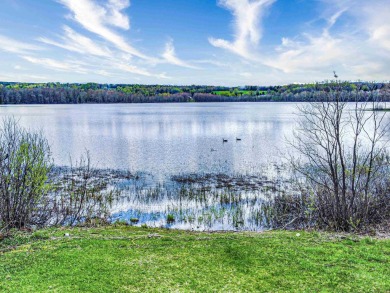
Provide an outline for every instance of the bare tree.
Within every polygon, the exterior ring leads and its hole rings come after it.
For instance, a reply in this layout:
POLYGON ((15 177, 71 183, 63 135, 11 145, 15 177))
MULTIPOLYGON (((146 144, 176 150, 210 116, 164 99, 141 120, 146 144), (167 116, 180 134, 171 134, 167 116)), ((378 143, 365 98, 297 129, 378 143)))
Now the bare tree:
POLYGON ((379 102, 372 91, 368 92, 363 101, 358 89, 354 92, 347 93, 342 91, 343 84, 337 81, 329 86, 324 102, 309 103, 299 107, 299 128, 291 145, 299 155, 292 160, 293 169, 300 174, 306 185, 306 190, 317 213, 317 220, 319 224, 333 229, 346 231, 379 221, 388 216, 388 210, 389 162, 385 136, 388 130, 388 124, 384 112, 373 111, 379 102))
POLYGON ((50 149, 47 141, 41 133, 28 132, 20 127, 14 118, 4 119, 0 132, 0 226, 6 229, 11 228, 21 228, 27 225, 40 223, 39 218, 41 214, 39 211, 45 203, 45 197, 48 193, 50 187, 47 183, 48 176, 52 163, 50 156, 50 149))

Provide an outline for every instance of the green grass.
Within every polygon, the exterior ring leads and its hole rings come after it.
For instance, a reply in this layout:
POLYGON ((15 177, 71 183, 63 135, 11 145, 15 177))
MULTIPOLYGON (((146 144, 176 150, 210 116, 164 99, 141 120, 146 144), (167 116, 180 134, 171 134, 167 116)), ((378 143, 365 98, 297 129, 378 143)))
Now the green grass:
POLYGON ((390 240, 358 239, 351 236, 342 239, 332 234, 309 232, 299 232, 301 236, 296 236, 296 232, 286 232, 280 231, 261 233, 196 233, 190 232, 122 226, 90 229, 77 228, 65 230, 53 229, 39 231, 31 235, 19 235, 15 239, 0 242, 0 291, 5 292, 111 292, 188 291, 207 292, 211 291, 234 292, 246 291, 275 292, 390 292, 390 240), (15 246, 10 250, 4 250, 11 245, 15 246), (69 233, 71 237, 65 237, 64 233, 69 233))

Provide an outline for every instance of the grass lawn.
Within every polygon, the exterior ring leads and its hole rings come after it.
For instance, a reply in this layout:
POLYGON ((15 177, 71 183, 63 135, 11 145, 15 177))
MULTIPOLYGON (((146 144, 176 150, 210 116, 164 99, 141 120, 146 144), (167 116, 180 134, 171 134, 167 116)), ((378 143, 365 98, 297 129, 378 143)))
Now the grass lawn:
POLYGON ((7 239, 0 242, 0 292, 106 292, 193 291, 202 292, 217 291, 230 292, 249 291, 272 292, 390 292, 390 240, 357 239, 351 236, 339 237, 333 234, 310 232, 289 232, 279 231, 260 233, 202 233, 121 226, 100 228, 77 228, 66 230, 52 229, 35 232, 31 235, 21 234, 13 239, 7 239), (10 249, 4 249, 14 244, 19 244, 10 249), (70 237, 63 236, 69 232, 70 237))

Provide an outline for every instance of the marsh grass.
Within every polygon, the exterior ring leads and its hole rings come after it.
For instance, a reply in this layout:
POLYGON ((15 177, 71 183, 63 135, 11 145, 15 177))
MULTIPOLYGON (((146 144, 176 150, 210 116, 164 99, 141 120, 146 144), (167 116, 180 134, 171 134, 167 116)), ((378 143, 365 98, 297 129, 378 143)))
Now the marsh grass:
POLYGON ((133 173, 115 170, 94 170, 93 175, 89 182, 98 182, 97 190, 104 194, 105 190, 116 190, 118 194, 112 204, 111 209, 107 211, 108 216, 106 220, 112 223, 122 222, 135 226, 161 227, 203 231, 228 230, 241 231, 239 230, 260 231, 271 229, 301 229, 322 228, 317 225, 318 219, 311 196, 302 186, 299 178, 291 176, 286 166, 271 165, 260 173, 242 174, 234 174, 214 173, 180 174, 158 181, 150 174, 143 172, 133 173))
MULTIPOLYGON (((125 171, 91 169, 87 176, 80 176, 71 169, 64 167, 56 167, 52 173, 52 181, 54 186, 60 190, 67 187, 70 183, 83 186, 86 178, 92 191, 97 194, 111 194, 114 190, 116 195, 113 199, 111 210, 105 209, 106 216, 105 220, 112 222, 122 221, 132 225, 140 226, 146 224, 147 226, 202 230, 261 230, 275 227, 276 221, 264 218, 269 215, 266 203, 276 194, 284 194, 291 184, 279 166, 274 165, 267 172, 247 174, 204 173, 194 174, 181 174, 167 178, 162 181, 156 181, 151 174, 143 172, 132 173, 125 171)), ((84 222, 86 218, 79 218, 74 224, 84 222)))

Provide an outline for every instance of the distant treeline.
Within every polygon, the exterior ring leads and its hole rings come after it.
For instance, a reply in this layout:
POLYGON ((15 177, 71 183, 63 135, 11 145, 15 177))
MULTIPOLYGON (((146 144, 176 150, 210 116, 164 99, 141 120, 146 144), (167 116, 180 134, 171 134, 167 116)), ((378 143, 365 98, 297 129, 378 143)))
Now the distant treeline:
POLYGON ((295 84, 279 86, 255 86, 233 87, 211 86, 199 86, 193 85, 189 86, 122 84, 106 84, 88 83, 84 84, 54 83, 26 83, 0 82, 0 104, 71 104, 94 103, 150 103, 173 102, 253 102, 276 101, 320 101, 324 99, 325 93, 337 87, 342 93, 358 93, 359 99, 365 100, 374 98, 389 102, 390 83, 350 82, 328 82, 308 84, 295 84))

